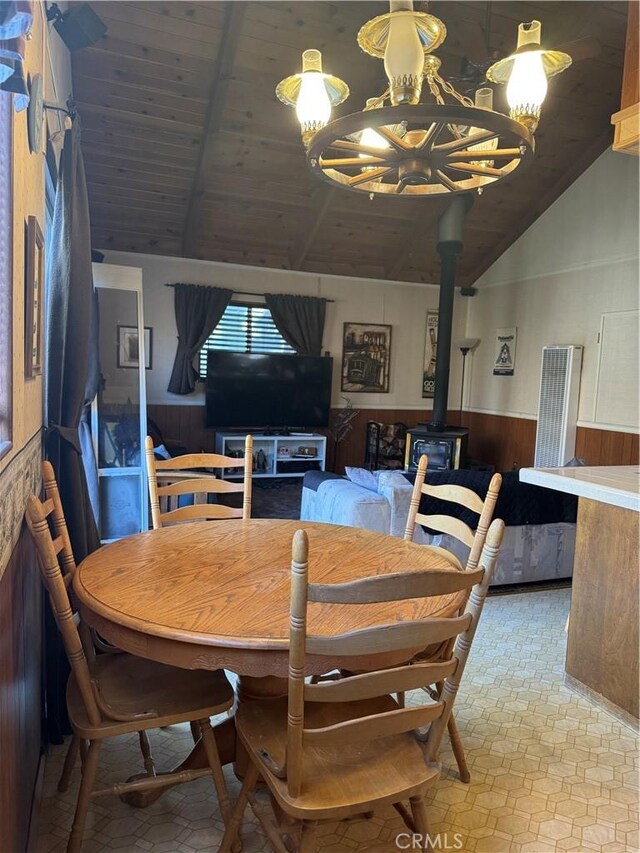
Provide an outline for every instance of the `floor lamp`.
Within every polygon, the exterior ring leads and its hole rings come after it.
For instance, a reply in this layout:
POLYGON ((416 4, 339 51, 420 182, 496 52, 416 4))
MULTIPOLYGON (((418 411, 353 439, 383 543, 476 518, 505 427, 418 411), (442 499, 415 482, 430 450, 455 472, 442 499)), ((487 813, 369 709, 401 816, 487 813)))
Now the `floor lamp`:
POLYGON ((460 424, 462 427, 463 398, 464 394, 464 384, 466 360, 467 354, 474 349, 480 343, 479 339, 464 338, 456 342, 456 345, 460 350, 462 354, 462 373, 461 380, 460 403, 459 411, 460 417, 460 424))

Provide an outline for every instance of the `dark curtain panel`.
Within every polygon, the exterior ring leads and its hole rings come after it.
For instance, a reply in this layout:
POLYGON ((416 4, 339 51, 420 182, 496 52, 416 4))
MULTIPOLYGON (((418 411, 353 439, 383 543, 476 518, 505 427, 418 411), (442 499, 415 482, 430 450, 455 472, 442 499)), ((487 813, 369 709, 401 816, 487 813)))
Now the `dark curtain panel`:
POLYGON ((199 375, 192 362, 195 356, 219 322, 233 295, 233 290, 190 284, 174 284, 174 301, 176 322, 178 334, 178 345, 174 364, 168 388, 168 392, 184 395, 193 391, 199 375))
MULTIPOLYGON (((85 175, 80 145, 80 128, 76 119, 72 129, 66 130, 58 180, 47 271, 48 282, 46 367, 47 385, 47 453, 56 473, 74 554, 77 562, 99 547, 99 537, 89 495, 87 476, 91 477, 93 493, 97 493, 97 474, 90 436, 87 414, 88 406, 97 391, 98 363, 98 340, 97 305, 92 276, 89 213, 85 175)), ((52 614, 47 611, 45 632, 46 652, 46 695, 49 738, 58 743, 67 729, 65 691, 68 667, 52 614)))
POLYGON ((275 324, 282 337, 301 355, 320 356, 322 347, 326 308, 326 300, 320 298, 291 295, 282 295, 266 294, 265 298, 267 306, 270 310, 275 324))

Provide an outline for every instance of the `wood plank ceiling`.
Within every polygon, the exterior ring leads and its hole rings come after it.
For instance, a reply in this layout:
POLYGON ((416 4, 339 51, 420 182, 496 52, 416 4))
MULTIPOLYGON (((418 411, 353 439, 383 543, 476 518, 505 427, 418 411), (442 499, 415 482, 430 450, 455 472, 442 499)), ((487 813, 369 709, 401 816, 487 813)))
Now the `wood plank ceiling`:
MULTIPOLYGON (((339 114, 361 110, 365 98, 384 90, 383 63, 362 53, 354 40, 361 23, 388 9, 385 2, 118 2, 99 2, 94 7, 109 28, 106 37, 91 48, 73 53, 73 85, 81 117, 95 247, 330 273, 419 281, 437 281, 438 263, 435 247, 435 222, 445 202, 394 198, 374 199, 328 188, 309 174, 294 113, 277 102, 273 89, 279 80, 299 69, 301 50, 311 46, 322 49, 326 69, 348 81, 352 93, 339 114)), ((486 190, 469 215, 459 282, 469 286, 504 251, 611 142, 610 116, 619 106, 627 4, 621 2, 493 2, 490 11, 490 47, 507 52, 514 47, 518 22, 538 17, 543 21, 543 40, 550 45, 596 36, 601 47, 596 56, 578 61, 551 84, 537 138, 536 160, 526 171, 486 190)), ((459 75, 462 57, 481 58, 486 50, 486 2, 434 2, 428 8, 446 22, 449 35, 439 52, 446 77, 459 75)), ((503 89, 496 95, 496 108, 507 111, 503 89)))

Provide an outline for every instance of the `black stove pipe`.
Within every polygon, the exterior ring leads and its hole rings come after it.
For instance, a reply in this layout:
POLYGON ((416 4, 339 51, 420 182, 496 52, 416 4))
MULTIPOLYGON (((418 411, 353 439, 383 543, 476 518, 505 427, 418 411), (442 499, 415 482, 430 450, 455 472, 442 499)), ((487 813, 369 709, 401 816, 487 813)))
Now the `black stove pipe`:
POLYGON ((438 221, 438 230, 437 249, 441 259, 436 370, 432 418, 428 425, 429 429, 439 432, 446 429, 451 352, 452 326, 457 256, 461 253, 463 246, 463 230, 465 216, 473 204, 473 195, 465 193, 454 197, 449 206, 438 221))

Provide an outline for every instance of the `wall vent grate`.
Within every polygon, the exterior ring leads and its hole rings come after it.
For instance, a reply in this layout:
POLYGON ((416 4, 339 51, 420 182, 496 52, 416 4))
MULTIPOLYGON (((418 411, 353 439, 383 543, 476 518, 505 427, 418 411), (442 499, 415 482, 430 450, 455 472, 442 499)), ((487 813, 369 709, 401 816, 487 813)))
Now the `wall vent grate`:
POLYGON ((575 346, 549 346, 543 348, 538 417, 534 466, 539 467, 561 467, 574 457, 578 406, 579 386, 582 357, 582 348, 575 346))

